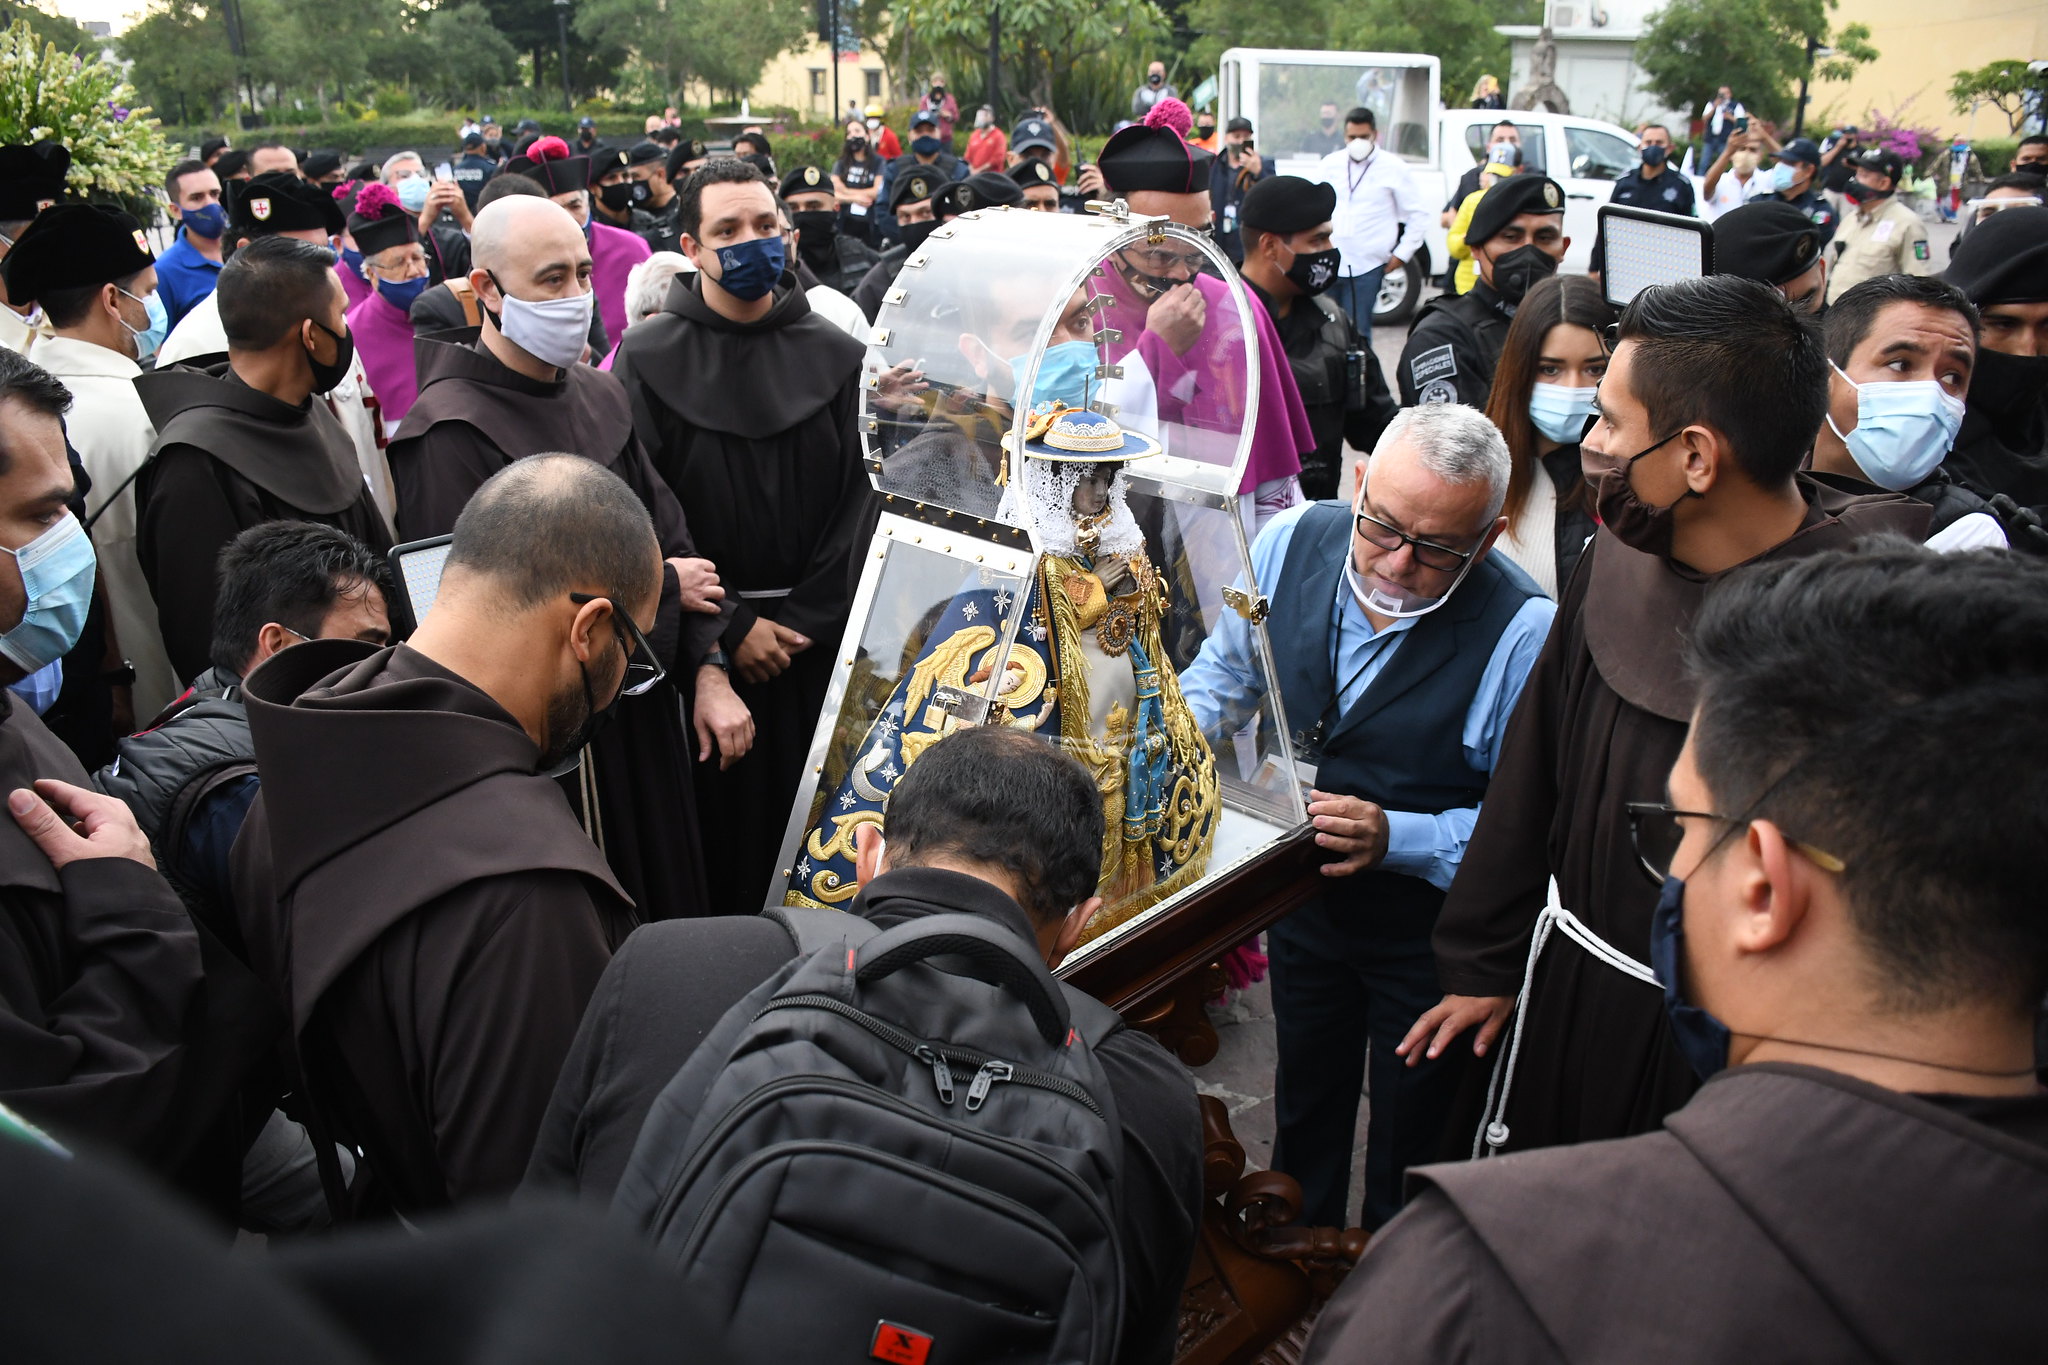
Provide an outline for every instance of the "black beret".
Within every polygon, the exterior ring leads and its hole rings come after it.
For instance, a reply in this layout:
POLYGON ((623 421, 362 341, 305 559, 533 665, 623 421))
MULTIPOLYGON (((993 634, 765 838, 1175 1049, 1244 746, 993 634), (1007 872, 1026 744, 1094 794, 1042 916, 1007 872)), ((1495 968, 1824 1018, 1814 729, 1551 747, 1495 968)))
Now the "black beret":
POLYGON ((1051 165, 1041 159, 1026 157, 1009 170, 1008 175, 1021 187, 1028 188, 1039 186, 1059 187, 1059 181, 1051 165))
POLYGON ((204 160, 226 149, 230 143, 226 137, 210 137, 201 141, 199 149, 199 159, 204 160))
POLYGON ((629 164, 635 166, 664 161, 668 154, 667 148, 649 139, 634 144, 628 149, 627 158, 629 164))
POLYGON ((1208 192, 1213 154, 1201 148, 1189 145, 1172 128, 1135 125, 1114 134, 1104 146, 1097 162, 1105 183, 1113 194, 1122 195, 1142 191, 1157 191, 1180 194, 1208 192))
POLYGON ((1524 214, 1562 214, 1564 210, 1564 195, 1560 185, 1547 177, 1525 172, 1499 180, 1484 193, 1473 213, 1466 236, 1467 247, 1476 247, 1489 240, 1517 217, 1524 214))
POLYGON ((134 275, 155 262, 139 222, 127 213, 109 207, 76 203, 55 205, 36 216, 0 265, 11 300, 22 304, 61 290, 97 286, 134 275))
POLYGON ((1329 184, 1290 175, 1276 175, 1258 182, 1246 193, 1240 211, 1240 220, 1245 228, 1288 236, 1316 227, 1332 220, 1337 197, 1335 188, 1329 184))
POLYGON ((336 151, 319 150, 312 151, 302 160, 301 169, 303 176, 309 180, 315 180, 338 171, 342 169, 342 156, 336 151))
POLYGON ((889 206, 892 211, 904 205, 932 198, 945 182, 935 168, 913 167, 901 173, 894 182, 889 199, 889 206))
POLYGON ((230 210, 232 224, 241 235, 254 236, 286 231, 319 230, 331 236, 341 233, 345 225, 345 216, 327 188, 313 185, 291 172, 275 171, 257 175, 235 189, 230 210))
POLYGON ((353 197, 352 211, 347 221, 348 231, 358 248, 367 258, 391 248, 418 242, 420 237, 415 216, 405 210, 388 188, 362 186, 353 197), (365 214, 363 201, 366 197, 374 200, 365 214))
POLYGON ((2048 301, 2048 207, 2024 207, 1998 211, 1986 221, 1972 227, 1952 249, 1949 267, 1943 277, 1980 307, 1996 304, 2048 301))
POLYGON ((1750 279, 1773 286, 1785 284, 1808 271, 1820 255, 1823 233, 1807 212, 1776 198, 1747 203, 1725 213, 1712 226, 1714 273, 1750 279))
POLYGON ((243 150, 230 148, 221 152, 212 167, 223 184, 239 175, 247 169, 249 153, 243 150))
POLYGON ((995 172, 980 172, 962 181, 948 183, 933 195, 934 214, 941 218, 958 215, 989 207, 1015 205, 1023 202, 1022 188, 1007 175, 995 172))
POLYGON ((667 168, 670 180, 680 180, 684 174, 683 168, 688 162, 707 159, 709 152, 707 145, 699 139, 683 138, 668 153, 667 168))
POLYGON ((623 149, 601 149, 592 153, 589 158, 588 184, 594 185, 605 176, 617 171, 625 170, 630 164, 627 152, 623 149))
POLYGON ((68 149, 53 140, 32 145, 14 144, 0 146, 0 221, 18 221, 34 218, 43 209, 62 200, 71 157, 68 149))
POLYGON ((793 170, 781 179, 779 194, 785 199, 797 194, 808 193, 834 194, 834 187, 829 175, 817 166, 803 166, 793 170))

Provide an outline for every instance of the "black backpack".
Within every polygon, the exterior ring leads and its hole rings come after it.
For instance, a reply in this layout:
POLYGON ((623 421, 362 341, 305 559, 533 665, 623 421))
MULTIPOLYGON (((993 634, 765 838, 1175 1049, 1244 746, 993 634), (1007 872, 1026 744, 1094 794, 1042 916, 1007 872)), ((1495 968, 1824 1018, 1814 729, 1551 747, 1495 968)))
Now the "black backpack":
POLYGON ((1124 1295, 1116 1212, 1122 1131, 1095 1049, 1123 1024, 1115 1012, 1053 978, 1031 944, 981 916, 939 913, 882 930, 852 913, 772 910, 792 934, 800 956, 728 1011, 654 1102, 614 1197, 614 1212, 634 1221, 718 1315, 720 1362, 896 1362, 900 1365, 1001 1361, 1104 1365, 1115 1357, 1124 1295))

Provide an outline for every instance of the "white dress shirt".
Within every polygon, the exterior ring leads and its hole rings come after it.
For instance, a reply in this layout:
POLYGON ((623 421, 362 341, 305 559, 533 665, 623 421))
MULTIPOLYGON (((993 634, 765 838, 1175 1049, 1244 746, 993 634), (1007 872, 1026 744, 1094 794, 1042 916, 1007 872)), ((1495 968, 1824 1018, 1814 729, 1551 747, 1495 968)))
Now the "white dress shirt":
POLYGON ((1371 155, 1362 162, 1352 160, 1344 147, 1325 156, 1314 177, 1337 190, 1333 239, 1341 254, 1340 273, 1346 276, 1367 274, 1384 266, 1392 256, 1409 261, 1421 246, 1434 211, 1424 200, 1403 158, 1376 145, 1371 155))

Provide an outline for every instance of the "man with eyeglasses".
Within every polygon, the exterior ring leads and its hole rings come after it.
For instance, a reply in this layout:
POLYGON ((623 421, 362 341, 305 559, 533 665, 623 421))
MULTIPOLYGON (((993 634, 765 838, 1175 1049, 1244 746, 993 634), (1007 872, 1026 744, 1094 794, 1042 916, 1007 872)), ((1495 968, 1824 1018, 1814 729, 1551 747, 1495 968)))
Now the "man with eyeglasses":
POLYGON ((407 642, 381 650, 356 641, 316 640, 282 651, 249 677, 244 695, 263 786, 235 848, 234 886, 253 961, 285 1001, 317 1133, 363 1154, 348 1198, 357 1212, 411 1215, 470 1198, 506 1193, 519 1182, 560 1064, 610 953, 639 920, 633 904, 551 778, 613 714, 621 696, 656 686, 664 672, 647 645, 665 574, 647 508, 624 481, 582 455, 542 455, 515 463, 482 484, 456 521, 435 606, 407 642))
MULTIPOLYGON (((1554 615, 1554 605, 1512 561, 1492 554, 1512 465, 1503 437, 1480 412, 1456 404, 1403 410, 1382 434, 1352 502, 1321 501, 1281 513, 1260 536, 1252 550, 1253 578, 1272 599, 1271 642, 1297 770, 1307 787, 1329 889, 1268 933, 1278 1050, 1276 1167, 1301 1182, 1307 1224, 1351 1226, 1348 1185, 1358 1098, 1372 1058, 1363 1226, 1377 1229, 1399 1210, 1404 1169, 1432 1157, 1467 1061, 1450 1053, 1419 1067, 1404 1067, 1394 1051, 1416 1014, 1441 995, 1429 935, 1481 807, 1508 723, 1554 615)), ((1239 729, 1261 700, 1247 624, 1228 614, 1180 683, 1197 720, 1218 744, 1239 729)))
POLYGON ((1656 1134, 1516 1159, 1424 1168, 1408 1212, 1381 1235, 1323 1313, 1305 1361, 1733 1361, 1746 1359, 2027 1361, 2041 1354, 2037 1286, 2048 1266, 2048 1101, 2037 1079, 2034 1023, 2048 979, 2048 927, 2038 896, 2038 855, 2048 836, 2048 569, 2013 555, 1940 556, 1894 544, 1741 570, 1715 592, 1690 629, 1697 706, 1663 794, 1634 806, 1638 884, 1656 896, 1649 933, 1655 983, 1641 986, 1704 1088, 1656 1134))
POLYGON ((1519 996, 1520 1013, 1478 1113, 1448 1134, 1447 1150, 1471 1156, 1647 1132, 1691 1096, 1698 1082, 1671 1041, 1648 964, 1653 900, 1629 849, 1626 803, 1656 799, 1679 750, 1698 695, 1682 656, 1690 623, 1714 582, 1740 565, 1808 556, 1886 530, 1923 540, 1931 509, 1898 493, 1854 495, 1823 486, 1798 473, 1827 409, 1829 365, 1817 331, 1768 284, 1726 275, 1643 290, 1624 311, 1581 454, 1602 523, 1561 599, 1555 628, 1507 734, 1493 785, 1433 937, 1446 997, 1417 1020, 1400 1049, 1416 1062, 1459 1048, 1490 1059, 1519 996))

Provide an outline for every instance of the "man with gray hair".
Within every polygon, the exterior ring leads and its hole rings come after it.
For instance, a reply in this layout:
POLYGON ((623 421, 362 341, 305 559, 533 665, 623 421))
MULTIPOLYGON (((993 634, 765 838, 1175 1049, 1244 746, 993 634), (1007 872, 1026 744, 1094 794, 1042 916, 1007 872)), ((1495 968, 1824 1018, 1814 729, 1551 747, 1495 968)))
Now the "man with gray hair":
MULTIPOLYGON (((1501 531, 1511 461, 1502 435, 1477 409, 1449 404, 1404 409, 1384 431, 1349 503, 1333 500, 1290 508, 1269 522, 1252 547, 1253 577, 1271 597, 1273 659, 1317 842, 1328 854, 1326 890, 1268 933, 1278 1054, 1276 1167, 1300 1181, 1308 1224, 1346 1227, 1356 1110, 1370 1050, 1371 1076, 1363 1226, 1375 1230, 1398 1212, 1405 1168, 1431 1158, 1467 1059, 1449 1054, 1409 1068, 1394 1051, 1416 1014, 1441 996, 1430 940, 1433 924, 1477 818, 1509 719, 1551 624, 1555 606, 1510 559, 1489 554, 1501 531)), ((1213 741, 1237 732, 1262 698, 1247 623, 1228 613, 1180 681, 1189 704, 1213 741)))

